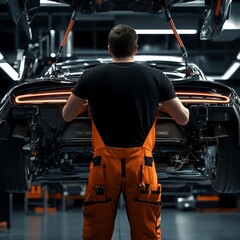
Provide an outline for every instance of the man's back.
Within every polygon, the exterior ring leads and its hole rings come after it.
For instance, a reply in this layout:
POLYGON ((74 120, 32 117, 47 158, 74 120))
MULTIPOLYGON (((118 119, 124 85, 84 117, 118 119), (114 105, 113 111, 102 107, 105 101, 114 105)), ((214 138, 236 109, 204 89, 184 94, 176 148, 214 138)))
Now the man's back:
POLYGON ((114 147, 133 147, 142 145, 152 125, 156 115, 156 109, 159 102, 171 99, 175 97, 175 93, 171 83, 167 77, 162 72, 152 68, 132 62, 119 62, 106 64, 84 72, 77 86, 74 88, 73 93, 79 97, 88 99, 91 109, 93 120, 106 145, 114 147))

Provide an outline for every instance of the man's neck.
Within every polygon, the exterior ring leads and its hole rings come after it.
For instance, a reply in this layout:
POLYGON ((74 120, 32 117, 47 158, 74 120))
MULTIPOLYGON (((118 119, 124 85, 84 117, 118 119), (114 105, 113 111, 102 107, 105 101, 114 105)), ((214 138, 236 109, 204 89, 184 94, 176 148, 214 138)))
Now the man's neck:
POLYGON ((118 57, 120 58, 113 57, 112 62, 134 62, 134 56, 130 56, 128 57, 118 57))

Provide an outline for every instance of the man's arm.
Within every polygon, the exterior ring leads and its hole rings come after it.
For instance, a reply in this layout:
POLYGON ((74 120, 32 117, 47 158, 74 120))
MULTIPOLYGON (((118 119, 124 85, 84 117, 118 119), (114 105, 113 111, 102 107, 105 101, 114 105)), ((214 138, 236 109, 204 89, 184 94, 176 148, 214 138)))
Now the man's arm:
POLYGON ((86 111, 87 111, 87 109, 88 105, 86 100, 81 98, 77 96, 72 93, 71 94, 69 97, 67 102, 62 111, 62 115, 63 119, 67 122, 71 121, 77 117, 80 114, 86 111))
POLYGON ((161 102, 160 109, 161 110, 165 111, 171 115, 176 122, 180 125, 186 125, 189 120, 189 110, 183 105, 178 97, 174 98, 173 99, 161 102))

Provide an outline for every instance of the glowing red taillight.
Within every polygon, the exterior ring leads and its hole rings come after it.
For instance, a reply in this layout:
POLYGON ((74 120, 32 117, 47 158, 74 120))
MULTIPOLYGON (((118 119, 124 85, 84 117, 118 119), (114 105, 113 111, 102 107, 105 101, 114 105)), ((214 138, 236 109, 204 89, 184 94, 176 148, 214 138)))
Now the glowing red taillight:
MULTIPOLYGON (((62 103, 66 103, 66 102, 68 98, 71 93, 71 91, 67 90, 69 91, 63 91, 55 92, 51 91, 47 92, 38 92, 30 94, 26 94, 20 95, 15 97, 15 103, 20 104, 42 104, 46 103, 51 104, 62 103)), ((230 98, 227 96, 220 94, 215 93, 195 92, 183 92, 177 91, 176 93, 182 103, 192 103, 196 104, 205 103, 220 103, 225 104, 230 102, 230 98)))
POLYGON ((30 94, 26 94, 20 95, 15 97, 15 103, 20 104, 39 104, 50 103, 48 104, 55 103, 66 103, 66 102, 68 98, 71 93, 70 91, 64 91, 54 92, 50 91, 52 92, 39 92, 30 94))

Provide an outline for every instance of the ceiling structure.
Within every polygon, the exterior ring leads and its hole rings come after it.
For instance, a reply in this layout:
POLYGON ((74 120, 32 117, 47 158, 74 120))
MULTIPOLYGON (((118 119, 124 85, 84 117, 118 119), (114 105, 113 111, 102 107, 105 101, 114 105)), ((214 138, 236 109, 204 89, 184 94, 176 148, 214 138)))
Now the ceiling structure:
MULTIPOLYGON (((205 9, 205 0, 198 0, 182 4, 177 4, 172 7, 171 12, 172 18, 187 50, 190 61, 196 63, 206 74, 214 79, 224 80, 230 78, 238 79, 240 75, 239 69, 240 63, 240 18, 239 14, 240 10, 240 1, 233 0, 229 18, 225 23, 222 31, 216 39, 212 40, 200 40, 200 33, 203 22, 203 16, 205 9)), ((166 20, 164 14, 155 15, 140 13, 118 12, 105 13, 87 14, 79 16, 68 41, 64 54, 70 53, 74 53, 82 55, 87 54, 107 54, 107 37, 109 30, 115 25, 121 23, 128 24, 138 31, 139 35, 139 54, 155 54, 177 56, 181 56, 181 52, 166 20)), ((8 55, 11 60, 15 55, 18 49, 27 47, 29 43, 33 46, 41 45, 41 55, 55 53, 60 45, 72 14, 72 9, 65 4, 58 4, 48 1, 41 1, 41 7, 31 23, 32 33, 32 40, 29 40, 21 27, 15 25, 11 18, 6 4, 6 0, 0 0, 0 51, 7 59, 8 55)))

